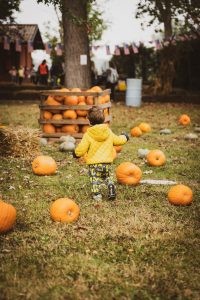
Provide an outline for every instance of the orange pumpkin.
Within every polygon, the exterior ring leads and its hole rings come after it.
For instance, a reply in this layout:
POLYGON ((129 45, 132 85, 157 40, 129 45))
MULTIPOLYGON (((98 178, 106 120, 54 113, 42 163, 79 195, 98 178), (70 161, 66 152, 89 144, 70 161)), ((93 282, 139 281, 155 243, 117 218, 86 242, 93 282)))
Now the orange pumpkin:
POLYGON ((57 169, 57 165, 55 161, 52 157, 45 155, 39 155, 33 160, 32 165, 32 170, 34 174, 39 175, 51 175, 55 174, 57 169))
POLYGON ((149 165, 154 166, 161 166, 165 164, 166 162, 166 157, 164 153, 160 150, 152 150, 148 152, 146 156, 147 161, 149 165))
POLYGON ((136 137, 138 137, 142 135, 142 133, 141 129, 137 126, 135 127, 133 127, 130 132, 131 134, 131 136, 136 137))
POLYGON ((81 128, 81 132, 84 133, 85 133, 90 126, 88 125, 83 125, 81 128))
POLYGON ((51 124, 44 124, 43 127, 43 132, 47 133, 51 133, 49 134, 54 133, 56 132, 55 126, 51 124))
POLYGON ((62 120, 62 114, 55 114, 52 116, 52 120, 62 120))
POLYGON ((193 197, 193 193, 191 189, 187 186, 182 184, 178 184, 170 188, 169 192, 168 193, 168 199, 171 204, 177 205, 181 205, 185 206, 191 204, 193 197))
POLYGON ((3 233, 9 231, 13 227, 16 220, 16 210, 14 206, 12 205, 7 203, 0 199, 0 233, 3 233))
POLYGON ((142 176, 142 172, 140 168, 134 164, 130 162, 122 162, 116 169, 116 173, 117 181, 120 183, 127 185, 134 185, 138 184, 142 176))
POLYGON ((63 111, 63 118, 66 119, 76 119, 77 118, 77 114, 75 110, 67 110, 63 111))
POLYGON ((50 214, 51 218, 55 221, 66 223, 70 223, 76 221, 78 218, 80 213, 80 209, 78 205, 71 199, 67 198, 59 198, 53 202, 50 208, 50 214))
POLYGON ((70 96, 65 96, 64 103, 64 105, 77 105, 78 103, 78 97, 74 95, 70 96))
MULTIPOLYGON (((65 92, 69 92, 69 89, 65 88, 61 88, 60 91, 65 92)), ((59 90, 58 89, 58 91, 59 91, 59 90)))
POLYGON ((47 96, 49 97, 45 100, 44 104, 47 105, 56 105, 54 106, 59 105, 61 104, 52 97, 53 96, 47 96))
POLYGON ((64 95, 55 95, 54 98, 56 101, 60 102, 60 105, 61 103, 64 99, 65 98, 64 95))
POLYGON ((87 96, 85 101, 87 105, 93 105, 94 103, 94 101, 93 96, 87 96))
POLYGON ((79 126, 76 124, 71 124, 69 125, 63 125, 61 129, 62 131, 62 132, 66 133, 73 134, 77 133, 79 130, 79 126))
POLYGON ((73 89, 72 87, 71 92, 81 92, 81 89, 76 87, 74 88, 73 89))
POLYGON ((83 102, 87 101, 86 100, 85 96, 78 96, 78 103, 83 102))
POLYGON ((53 115, 52 113, 48 111, 44 111, 43 114, 43 118, 46 119, 51 119, 53 115))
POLYGON ((151 126, 147 123, 143 122, 141 123, 140 123, 138 127, 140 128, 142 132, 146 133, 151 131, 151 126))
MULTIPOLYGON (((80 116, 87 116, 87 110, 76 110, 77 115, 80 116)), ((77 104, 81 106, 83 105, 87 105, 86 104, 85 102, 81 102, 77 104)))
POLYGON ((90 88, 90 91, 93 92, 102 92, 103 91, 101 87, 97 86, 94 86, 90 88))
POLYGON ((190 124, 191 121, 189 116, 185 114, 182 114, 179 118, 179 122, 180 124, 185 126, 190 124))

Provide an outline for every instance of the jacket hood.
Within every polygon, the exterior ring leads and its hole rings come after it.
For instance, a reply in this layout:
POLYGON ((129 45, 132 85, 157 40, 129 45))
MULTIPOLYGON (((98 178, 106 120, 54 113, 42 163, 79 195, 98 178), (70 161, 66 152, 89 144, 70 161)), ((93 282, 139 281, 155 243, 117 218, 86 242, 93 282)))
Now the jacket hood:
POLYGON ((95 140, 101 142, 105 140, 109 137, 110 133, 110 130, 107 124, 98 124, 93 126, 87 130, 88 135, 95 140))

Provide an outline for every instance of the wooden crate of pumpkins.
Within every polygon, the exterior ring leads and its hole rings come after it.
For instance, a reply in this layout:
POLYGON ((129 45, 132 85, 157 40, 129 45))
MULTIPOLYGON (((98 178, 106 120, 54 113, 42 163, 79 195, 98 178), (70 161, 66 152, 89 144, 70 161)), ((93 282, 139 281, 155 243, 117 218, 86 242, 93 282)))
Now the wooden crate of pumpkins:
POLYGON ((103 109, 105 116, 105 123, 110 123, 111 119, 110 108, 111 108, 110 95, 110 89, 102 90, 99 86, 94 86, 86 91, 76 88, 70 89, 64 88, 57 90, 51 90, 41 93, 40 114, 39 123, 42 129, 42 137, 50 139, 58 139, 64 135, 70 135, 77 139, 81 139, 83 135, 86 131, 89 126, 89 122, 86 117, 89 109, 95 105, 97 105, 103 109))

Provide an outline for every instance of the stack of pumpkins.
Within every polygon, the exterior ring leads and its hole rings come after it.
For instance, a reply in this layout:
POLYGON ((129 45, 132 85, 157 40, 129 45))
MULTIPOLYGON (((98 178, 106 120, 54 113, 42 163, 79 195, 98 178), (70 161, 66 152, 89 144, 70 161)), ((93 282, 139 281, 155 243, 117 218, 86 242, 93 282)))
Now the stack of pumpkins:
MULTIPOLYGON (((44 105, 47 105, 55 107, 55 109, 43 110, 41 116, 43 120, 47 120, 50 122, 43 124, 42 128, 44 133, 52 134, 53 133, 59 133, 70 134, 72 135, 78 133, 85 133, 88 127, 88 121, 87 124, 82 124, 82 121, 87 121, 86 117, 88 109, 84 109, 86 105, 102 104, 110 102, 110 96, 109 94, 98 96, 98 103, 95 103, 94 96, 88 95, 86 94, 93 93, 100 93, 104 91, 98 86, 94 86, 86 91, 82 91, 78 88, 66 89, 68 88, 63 88, 57 91, 58 92, 62 92, 66 93, 65 95, 57 95, 55 90, 55 95, 49 95, 45 101, 44 100, 44 105), (58 121, 60 120, 75 120, 74 124, 59 124, 53 121, 58 121), (56 109, 56 106, 63 106, 69 106, 69 108, 64 110, 56 109), (73 93, 77 93, 77 92, 83 95, 76 95, 70 94, 73 93), (77 106, 80 106, 80 109, 77 109, 77 106), (66 92, 70 92, 69 96, 66 92)), ((109 113, 108 108, 104 108, 104 115, 108 117, 109 113)))

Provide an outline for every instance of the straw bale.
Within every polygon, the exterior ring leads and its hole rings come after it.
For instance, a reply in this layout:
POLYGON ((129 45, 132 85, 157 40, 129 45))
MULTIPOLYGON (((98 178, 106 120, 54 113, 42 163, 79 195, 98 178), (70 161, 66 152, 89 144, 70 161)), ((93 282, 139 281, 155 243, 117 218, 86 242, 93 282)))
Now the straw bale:
POLYGON ((39 131, 38 129, 26 128, 22 126, 18 126, 14 127, 9 126, 7 127, 0 128, 0 156, 5 157, 15 157, 27 159, 31 159, 40 153, 39 135, 39 131))

